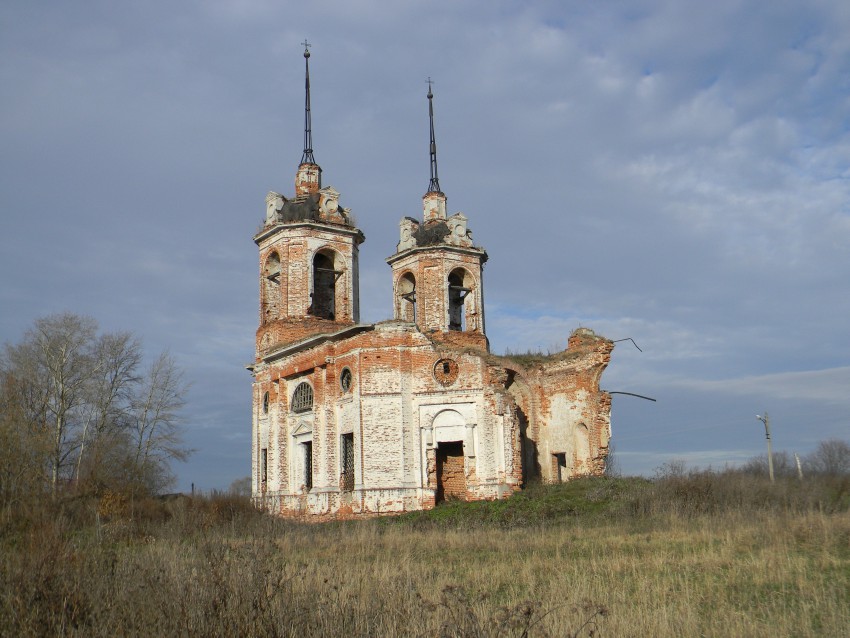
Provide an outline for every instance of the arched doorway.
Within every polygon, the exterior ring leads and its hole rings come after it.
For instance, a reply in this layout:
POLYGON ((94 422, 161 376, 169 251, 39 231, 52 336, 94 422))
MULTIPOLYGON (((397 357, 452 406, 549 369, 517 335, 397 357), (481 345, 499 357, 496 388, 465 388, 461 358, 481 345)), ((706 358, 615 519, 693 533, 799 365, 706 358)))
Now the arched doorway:
POLYGON ((452 499, 466 499, 467 495, 466 470, 466 462, 464 440, 466 436, 466 421, 460 413, 452 409, 446 409, 436 415, 432 424, 435 439, 436 481, 435 504, 452 499))

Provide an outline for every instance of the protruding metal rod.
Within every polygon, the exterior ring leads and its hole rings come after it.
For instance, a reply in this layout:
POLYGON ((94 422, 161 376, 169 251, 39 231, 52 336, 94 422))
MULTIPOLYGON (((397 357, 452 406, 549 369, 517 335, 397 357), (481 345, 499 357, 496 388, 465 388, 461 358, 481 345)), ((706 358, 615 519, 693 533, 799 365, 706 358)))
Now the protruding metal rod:
POLYGON ((610 394, 619 394, 631 396, 655 402, 657 401, 656 399, 646 396, 634 393, 621 391, 606 391, 610 394))
POLYGON ((643 352, 642 350, 631 337, 626 338, 614 340, 613 339, 613 343, 615 343, 625 341, 631 341, 636 348, 640 351, 643 352))
POLYGON ((433 192, 437 193, 441 192, 438 176, 436 149, 433 106, 433 94, 431 88, 433 83, 430 76, 427 81, 429 86, 427 97, 429 102, 430 141, 430 181, 427 193, 433 192))
POLYGON ((305 120, 304 143, 304 148, 301 160, 302 164, 308 163, 312 165, 316 163, 313 155, 312 142, 310 93, 309 60, 310 56, 309 47, 311 46, 305 38, 303 44, 305 48, 304 52, 305 64, 305 120))

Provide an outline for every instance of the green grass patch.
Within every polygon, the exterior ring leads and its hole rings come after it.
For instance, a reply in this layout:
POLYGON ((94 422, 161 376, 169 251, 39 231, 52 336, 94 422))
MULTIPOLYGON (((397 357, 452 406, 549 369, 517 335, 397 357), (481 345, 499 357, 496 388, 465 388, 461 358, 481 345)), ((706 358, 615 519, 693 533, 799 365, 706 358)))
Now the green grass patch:
POLYGON ((404 525, 415 527, 443 526, 450 527, 473 527, 492 526, 506 528, 554 524, 579 519, 588 523, 594 520, 603 520, 619 514, 630 497, 646 487, 647 480, 632 478, 593 478, 587 477, 560 484, 548 485, 535 483, 503 500, 466 502, 458 500, 447 501, 430 510, 409 513, 380 521, 387 526, 404 525))

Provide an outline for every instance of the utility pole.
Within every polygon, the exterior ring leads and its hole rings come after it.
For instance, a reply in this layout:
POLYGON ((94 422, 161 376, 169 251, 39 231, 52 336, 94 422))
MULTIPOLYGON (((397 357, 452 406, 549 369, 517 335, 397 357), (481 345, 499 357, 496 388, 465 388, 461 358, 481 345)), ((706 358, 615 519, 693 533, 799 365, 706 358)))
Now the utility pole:
POLYGON ((756 415, 756 418, 764 423, 766 436, 768 455, 768 464, 770 481, 774 483, 774 470, 773 465, 771 441, 769 421, 769 417, 767 412, 765 412, 763 417, 760 415, 756 415))
POLYGON ((798 475, 799 480, 802 481, 803 479, 803 475, 800 458, 798 454, 795 452, 794 454, 796 462, 796 464, 798 475))

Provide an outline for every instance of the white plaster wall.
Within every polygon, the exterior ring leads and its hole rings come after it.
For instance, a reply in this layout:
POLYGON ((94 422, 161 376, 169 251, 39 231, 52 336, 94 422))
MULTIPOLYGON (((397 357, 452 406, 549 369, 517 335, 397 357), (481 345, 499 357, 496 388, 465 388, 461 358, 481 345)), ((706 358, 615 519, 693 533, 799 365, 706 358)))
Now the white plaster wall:
POLYGON ((363 457, 363 485, 367 488, 386 488, 399 487, 403 479, 401 466, 402 432, 402 422, 401 395, 366 396, 362 397, 363 457))

